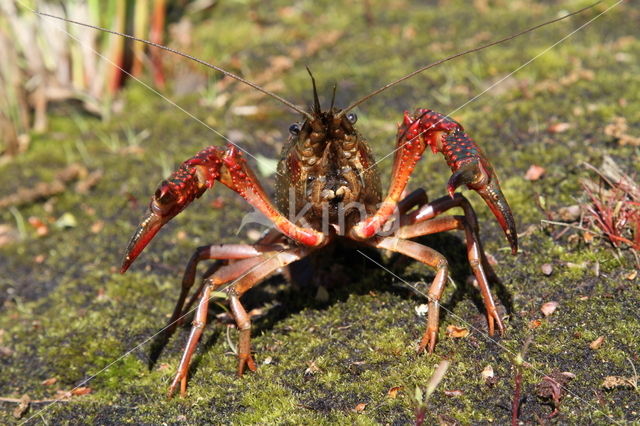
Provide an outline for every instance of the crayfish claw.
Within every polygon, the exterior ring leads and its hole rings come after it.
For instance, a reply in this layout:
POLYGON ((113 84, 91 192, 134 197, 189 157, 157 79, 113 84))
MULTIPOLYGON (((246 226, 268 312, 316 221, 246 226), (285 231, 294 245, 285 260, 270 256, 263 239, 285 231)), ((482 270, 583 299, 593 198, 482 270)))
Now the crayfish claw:
POLYGON ((486 185, 476 191, 484 200, 498 221, 505 234, 511 248, 512 254, 517 254, 518 248, 516 226, 511 210, 501 190, 496 177, 492 175, 492 180, 486 185))
POLYGON ((484 200, 498 221, 506 236, 513 254, 517 254, 517 236, 515 222, 510 208, 502 192, 497 178, 490 163, 475 142, 459 129, 446 137, 443 147, 443 152, 453 172, 447 184, 448 193, 452 196, 457 188, 464 184, 470 189, 475 190, 484 200))
POLYGON ((473 189, 476 187, 480 187, 488 181, 488 177, 487 173, 482 167, 480 162, 472 161, 461 166, 453 173, 448 182, 447 187, 449 195, 453 198, 454 193, 457 188, 464 184, 473 189))
POLYGON ((163 218, 152 211, 149 211, 136 230, 136 231, 129 242, 123 258, 120 273, 125 273, 133 262, 166 222, 161 219, 163 218))
POLYGON ((152 198, 146 215, 141 222, 128 244, 122 263, 120 272, 124 273, 163 226, 183 210, 195 199, 200 197, 208 187, 201 175, 201 167, 191 165, 188 160, 166 180, 161 182, 152 198))

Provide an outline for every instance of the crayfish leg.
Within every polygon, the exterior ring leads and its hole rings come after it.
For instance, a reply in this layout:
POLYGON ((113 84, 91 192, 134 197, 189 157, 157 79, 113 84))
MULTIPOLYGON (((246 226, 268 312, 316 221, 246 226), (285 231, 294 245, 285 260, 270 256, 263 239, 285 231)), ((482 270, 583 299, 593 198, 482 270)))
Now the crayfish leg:
POLYGON ((382 248, 408 256, 426 265, 436 269, 436 275, 430 287, 428 294, 428 315, 427 326, 419 345, 418 352, 423 352, 426 348, 429 353, 433 352, 437 339, 437 333, 439 325, 439 301, 446 285, 448 274, 448 263, 445 257, 437 251, 419 243, 392 236, 382 238, 371 244, 375 247, 382 248))
MULTIPOLYGON (((229 295, 231 309, 241 334, 238 346, 239 351, 238 355, 239 359, 238 374, 241 375, 246 365, 252 372, 257 368, 251 356, 250 343, 250 329, 251 323, 248 315, 240 303, 239 298, 247 291, 275 271, 309 254, 314 249, 307 247, 298 247, 284 250, 280 245, 277 250, 262 252, 257 256, 243 259, 231 264, 222 266, 205 280, 205 284, 201 294, 189 339, 175 377, 169 388, 168 397, 172 397, 180 383, 182 397, 186 394, 186 384, 190 362, 206 322, 209 303, 213 291, 222 291, 229 295)), ((255 250, 261 250, 257 246, 255 250)))
POLYGON ((504 334, 504 327, 489 288, 489 280, 499 285, 500 281, 488 261, 478 234, 478 224, 476 215, 470 203, 462 194, 456 194, 453 198, 446 196, 436 200, 407 215, 403 221, 404 225, 395 233, 400 238, 413 238, 430 234, 457 229, 464 230, 466 242, 468 259, 482 296, 486 311, 489 334, 493 337, 496 325, 500 334, 504 334), (446 216, 434 218, 438 215, 456 206, 464 210, 464 216, 446 216))
POLYGON ((193 323, 192 329, 175 377, 168 390, 168 398, 171 398, 175 392, 179 383, 180 385, 180 393, 183 398, 186 394, 186 385, 189 367, 192 356, 206 324, 211 291, 213 290, 213 286, 210 285, 205 287, 201 297, 193 323))
POLYGON ((251 346, 250 342, 251 336, 251 320, 245 309, 240 302, 238 296, 232 296, 230 299, 230 307, 239 330, 238 355, 237 375, 242 376, 246 365, 251 371, 256 371, 257 368, 254 360, 251 354, 251 346))

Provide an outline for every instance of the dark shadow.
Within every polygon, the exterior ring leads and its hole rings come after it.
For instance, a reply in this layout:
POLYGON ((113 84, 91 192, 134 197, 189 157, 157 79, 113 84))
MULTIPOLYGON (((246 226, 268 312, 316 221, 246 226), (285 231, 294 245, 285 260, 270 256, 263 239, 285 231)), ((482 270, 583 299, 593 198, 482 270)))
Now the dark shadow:
MULTIPOLYGON (((282 274, 273 275, 244 294, 241 301, 247 311, 258 308, 263 309, 266 313, 252 319, 252 336, 271 330, 280 321, 308 308, 325 309, 340 301, 346 301, 351 294, 366 294, 371 291, 392 293, 405 298, 412 298, 423 303, 434 275, 431 271, 426 277, 423 272, 412 272, 406 275, 405 270, 417 262, 402 255, 393 255, 390 260, 383 260, 379 250, 357 244, 349 240, 340 240, 289 266, 285 272, 289 282, 284 285, 285 280, 282 274), (381 269, 375 262, 381 264, 411 285, 405 284, 386 271, 382 276, 386 279, 374 280, 362 279, 381 269), (321 287, 327 290, 328 298, 324 300, 317 297, 321 287)), ((450 298, 442 305, 441 320, 447 317, 447 311, 453 311, 461 300, 469 298, 480 312, 485 313, 484 305, 479 291, 466 281, 472 274, 467 257, 466 244, 459 236, 449 233, 440 233, 413 240, 435 249, 448 259, 451 276, 457 286, 450 298)), ((150 348, 149 368, 154 366, 174 331, 170 328, 155 338, 150 348)), ((506 307, 508 314, 513 311, 512 297, 502 283, 493 281, 490 285, 501 303, 506 307)), ((209 322, 225 310, 213 302, 209 307, 209 322)), ((222 330, 219 326, 216 331, 206 342, 203 349, 212 346, 217 340, 222 330)), ((177 328, 190 329, 193 314, 184 318, 182 327, 177 328)), ((204 275, 210 275, 215 268, 212 264, 204 275)), ((192 293, 197 288, 199 281, 194 286, 192 293)))

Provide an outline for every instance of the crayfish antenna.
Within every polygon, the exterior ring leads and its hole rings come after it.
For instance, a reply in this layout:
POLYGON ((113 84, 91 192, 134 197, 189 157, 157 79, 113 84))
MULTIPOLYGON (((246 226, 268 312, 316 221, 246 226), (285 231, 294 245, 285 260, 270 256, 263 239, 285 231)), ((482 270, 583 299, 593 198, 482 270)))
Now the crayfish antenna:
POLYGON ((318 95, 315 78, 314 77, 309 67, 307 66, 306 65, 306 70, 307 70, 310 76, 312 81, 313 91, 314 105, 312 111, 316 114, 320 114, 321 112, 321 108, 318 95))

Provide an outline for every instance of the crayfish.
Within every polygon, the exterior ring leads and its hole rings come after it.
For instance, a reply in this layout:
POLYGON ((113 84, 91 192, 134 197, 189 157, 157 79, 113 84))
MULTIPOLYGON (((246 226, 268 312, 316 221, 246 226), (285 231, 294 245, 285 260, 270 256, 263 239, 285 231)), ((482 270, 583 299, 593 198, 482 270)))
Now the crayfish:
POLYGON ((454 191, 462 185, 477 192, 485 201, 504 232, 514 255, 518 250, 516 228, 511 210, 501 190, 498 179, 487 157, 459 123, 444 115, 429 109, 420 108, 411 113, 406 112, 398 127, 390 184, 384 196, 375 160, 365 138, 357 129, 354 108, 384 90, 431 67, 459 56, 497 44, 582 11, 586 8, 497 41, 452 56, 423 67, 375 91, 344 108, 334 106, 335 93, 328 109, 322 110, 313 76, 313 107, 307 111, 239 76, 195 58, 159 45, 124 34, 117 34, 177 53, 213 68, 276 99, 303 116, 302 122, 292 124, 278 165, 275 202, 271 201, 238 147, 233 144, 224 147, 210 146, 182 163, 176 172, 161 182, 150 202, 149 209, 129 243, 122 263, 121 272, 125 272, 162 227, 218 181, 236 192, 273 223, 273 228, 255 244, 214 244, 198 248, 187 264, 179 297, 168 327, 172 330, 185 313, 185 302, 194 283, 198 263, 212 259, 219 261, 202 282, 187 305, 198 301, 191 332, 176 374, 167 394, 171 397, 180 385, 181 395, 185 394, 190 361, 206 324, 209 304, 213 292, 225 292, 239 332, 237 375, 242 375, 245 369, 256 370, 250 343, 251 320, 241 301, 243 294, 278 270, 304 258, 337 240, 347 239, 365 246, 383 249, 410 257, 434 269, 436 273, 428 293, 428 312, 426 328, 418 345, 418 350, 432 352, 436 345, 439 322, 439 302, 449 275, 448 260, 437 251, 412 240, 417 237, 452 230, 464 231, 469 262, 484 301, 489 334, 505 332, 488 284, 500 281, 488 261, 479 238, 478 223, 474 210, 465 196, 454 191), (429 202, 423 189, 403 196, 412 173, 426 149, 443 155, 452 173, 447 185, 447 195, 429 202), (463 215, 447 214, 453 208, 461 208, 463 215))

